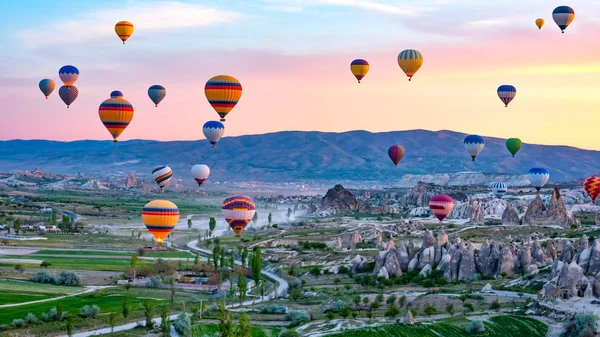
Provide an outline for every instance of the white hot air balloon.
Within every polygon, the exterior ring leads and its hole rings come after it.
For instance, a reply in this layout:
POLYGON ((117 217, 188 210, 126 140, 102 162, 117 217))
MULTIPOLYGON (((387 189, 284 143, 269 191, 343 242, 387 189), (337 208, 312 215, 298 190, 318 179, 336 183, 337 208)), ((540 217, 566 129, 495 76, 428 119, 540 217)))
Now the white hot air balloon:
POLYGON ((497 198, 501 199, 507 191, 507 187, 505 183, 501 182, 496 182, 492 184, 492 192, 497 198))
POLYGON ((216 144, 219 140, 224 134, 224 126, 221 122, 215 121, 209 121, 204 124, 203 128, 203 132, 207 140, 211 143, 213 148, 214 148, 216 144))
POLYGON ((539 192, 542 187, 548 182, 549 178, 549 172, 546 168, 540 167, 534 167, 529 170, 528 174, 528 178, 532 186, 539 192))
POLYGON ((484 139, 481 136, 477 135, 469 135, 464 139, 463 143, 465 147, 466 150, 472 158, 472 161, 475 161, 476 156, 482 151, 485 145, 484 139))
POLYGON ((198 184, 199 186, 203 184, 209 176, 210 174, 210 170, 208 166, 206 165, 194 165, 191 170, 191 173, 195 180, 198 184))
POLYGON ((165 165, 160 165, 162 166, 158 166, 153 169, 152 174, 153 178, 160 188, 162 192, 164 188, 171 180, 172 176, 172 172, 171 168, 165 165))

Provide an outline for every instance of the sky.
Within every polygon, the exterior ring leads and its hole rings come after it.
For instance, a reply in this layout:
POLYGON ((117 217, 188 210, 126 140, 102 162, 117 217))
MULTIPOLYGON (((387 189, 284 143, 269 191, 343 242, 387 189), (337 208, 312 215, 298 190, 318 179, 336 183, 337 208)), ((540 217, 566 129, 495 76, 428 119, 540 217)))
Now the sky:
POLYGON ((98 117, 98 107, 114 89, 122 91, 135 110, 133 121, 118 139, 203 140, 202 124, 219 117, 206 100, 203 89, 207 79, 220 74, 235 76, 243 85, 243 95, 227 118, 225 136, 266 133, 288 130, 314 130, 332 132, 363 130, 375 132, 416 129, 449 130, 503 138, 518 137, 526 143, 564 145, 600 150, 600 57, 600 32, 600 1, 510 0, 249 0, 175 1, 136 0, 70 1, 7 0, 0 2, 0 117, 0 139, 45 139, 67 141, 85 139, 112 140, 98 117), (58 96, 59 68, 70 63, 81 71, 76 83, 80 95, 68 110, 58 96), (424 56, 424 64, 410 83, 397 64, 397 55, 404 49, 418 49, 424 56), (559 5, 570 5, 577 15, 563 35, 552 19, 552 10, 559 5), (366 59, 372 67, 359 85, 348 66, 356 58, 366 59), (115 22, 128 19, 136 28, 124 46, 113 30, 115 22), (497 86, 510 83, 517 88, 517 96, 506 108, 497 96, 497 86), (164 85, 168 93, 157 109, 148 98, 146 89, 154 84, 164 85), (40 79, 53 78, 57 87, 47 101, 37 87, 40 79), (540 16, 547 21, 540 31, 533 22, 540 16))

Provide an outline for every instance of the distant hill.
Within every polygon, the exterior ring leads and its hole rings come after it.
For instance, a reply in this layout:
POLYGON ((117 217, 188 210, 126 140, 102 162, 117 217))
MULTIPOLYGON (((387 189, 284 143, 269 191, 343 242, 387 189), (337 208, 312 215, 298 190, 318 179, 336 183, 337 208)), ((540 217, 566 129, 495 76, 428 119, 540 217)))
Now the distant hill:
POLYGON ((222 180, 283 182, 292 180, 371 181, 398 181, 405 174, 430 174, 468 171, 496 174, 524 175, 532 166, 544 166, 550 170, 550 181, 570 181, 597 173, 600 160, 600 152, 564 146, 524 145, 516 158, 512 158, 506 149, 504 139, 484 137, 487 145, 474 163, 464 149, 462 142, 465 134, 449 131, 410 130, 393 132, 375 133, 360 131, 337 133, 290 131, 266 134, 223 138, 213 150, 207 141, 177 141, 165 142, 142 140, 123 141, 115 144, 110 141, 85 141, 64 142, 37 140, 22 140, 0 141, 0 171, 23 170, 38 167, 43 171, 64 174, 84 173, 88 175, 107 176, 132 172, 149 174, 155 165, 168 164, 179 177, 186 178, 192 165, 199 163, 207 164, 211 169, 211 179, 222 180), (398 143, 406 149, 406 155, 396 169, 389 159, 386 151, 389 146, 398 143))

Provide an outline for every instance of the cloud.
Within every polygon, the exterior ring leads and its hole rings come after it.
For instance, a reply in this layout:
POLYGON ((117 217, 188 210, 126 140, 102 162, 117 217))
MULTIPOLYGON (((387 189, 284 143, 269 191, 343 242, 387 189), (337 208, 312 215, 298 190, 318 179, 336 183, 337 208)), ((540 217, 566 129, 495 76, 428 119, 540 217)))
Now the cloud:
POLYGON ((357 8, 388 14, 404 16, 417 16, 423 12, 430 11, 433 9, 425 7, 416 7, 408 5, 404 5, 400 6, 380 1, 364 0, 284 0, 268 0, 269 2, 276 3, 284 3, 288 4, 292 2, 299 5, 312 6, 340 6, 357 8))
POLYGON ((489 19, 487 20, 480 20, 472 21, 467 23, 468 25, 483 26, 493 26, 504 25, 508 23, 504 20, 496 19, 489 19))
POLYGON ((303 8, 299 6, 285 6, 281 5, 283 6, 268 6, 264 8, 267 11, 286 12, 299 12, 303 11, 303 8))
POLYGON ((138 1, 128 3, 129 7, 114 9, 102 10, 81 15, 81 19, 63 20, 52 25, 38 29, 32 29, 16 34, 29 47, 59 43, 79 43, 91 40, 114 37, 114 26, 118 21, 125 20, 132 22, 135 27, 135 32, 158 31, 205 26, 231 22, 240 17, 241 13, 221 10, 204 6, 171 1, 138 1))

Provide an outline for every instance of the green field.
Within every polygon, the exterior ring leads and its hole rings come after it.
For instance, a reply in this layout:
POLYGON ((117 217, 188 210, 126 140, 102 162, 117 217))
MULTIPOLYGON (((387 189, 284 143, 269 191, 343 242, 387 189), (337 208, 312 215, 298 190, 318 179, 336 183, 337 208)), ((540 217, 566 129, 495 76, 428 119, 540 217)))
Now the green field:
MULTIPOLYGON (((214 324, 197 324, 192 327, 192 336, 195 337, 213 336, 218 335, 218 325, 214 324)), ((252 337, 277 337, 281 331, 281 327, 262 327, 252 326, 252 337)))
POLYGON ((21 293, 42 295, 55 296, 63 296, 61 295, 76 293, 81 291, 84 289, 81 287, 63 286, 56 285, 42 284, 30 282, 7 280, 0 280, 0 292, 7 293, 21 293))
MULTIPOLYGON (((138 253, 131 251, 97 251, 75 250, 40 250, 28 256, 55 255, 78 256, 116 256, 125 257, 133 255, 138 253)), ((163 252, 146 252, 145 257, 170 258, 194 258, 194 256, 190 254, 184 252, 176 251, 165 251, 163 252)))
MULTIPOLYGON (((351 330, 339 333, 328 335, 334 337, 363 337, 380 336, 403 337, 466 337, 471 336, 464 330, 469 321, 465 318, 452 318, 432 323, 423 323, 412 326, 386 325, 375 327, 351 330)), ((547 325, 542 322, 527 317, 508 315, 491 317, 490 321, 484 321, 484 325, 486 329, 485 337, 541 337, 546 336, 548 329, 547 325)))
MULTIPOLYGON (((9 304, 23 303, 33 301, 45 299, 53 297, 53 296, 42 294, 28 294, 16 293, 8 292, 0 289, 0 305, 9 304)), ((6 308, 2 310, 10 310, 6 308)))
MULTIPOLYGON (((102 258, 98 259, 92 258, 87 258, 79 257, 81 258, 65 257, 52 257, 42 258, 41 255, 38 259, 52 262, 51 269, 80 270, 112 271, 121 271, 126 267, 130 265, 130 258, 102 258)), ((3 258, 12 259, 30 259, 33 257, 13 256, 6 256, 3 258)), ((23 267, 39 268, 39 264, 32 264, 22 263, 23 267)), ((14 266, 18 262, 0 262, 0 265, 5 266, 14 266)))

